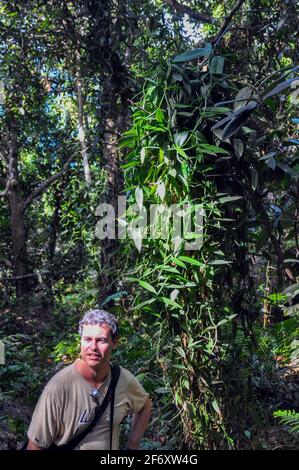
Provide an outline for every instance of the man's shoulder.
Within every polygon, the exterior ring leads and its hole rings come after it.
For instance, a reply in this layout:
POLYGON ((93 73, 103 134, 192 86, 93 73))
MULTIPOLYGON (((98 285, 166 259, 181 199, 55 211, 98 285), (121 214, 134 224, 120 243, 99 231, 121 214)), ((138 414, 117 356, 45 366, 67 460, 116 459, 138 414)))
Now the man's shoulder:
POLYGON ((76 377, 76 373, 74 369, 74 363, 65 367, 64 367, 60 370, 50 379, 45 388, 48 391, 52 391, 59 390, 69 385, 76 377))
POLYGON ((129 383, 133 381, 137 381, 138 380, 136 376, 131 372, 129 370, 122 366, 118 366, 120 367, 120 380, 125 382, 129 383))

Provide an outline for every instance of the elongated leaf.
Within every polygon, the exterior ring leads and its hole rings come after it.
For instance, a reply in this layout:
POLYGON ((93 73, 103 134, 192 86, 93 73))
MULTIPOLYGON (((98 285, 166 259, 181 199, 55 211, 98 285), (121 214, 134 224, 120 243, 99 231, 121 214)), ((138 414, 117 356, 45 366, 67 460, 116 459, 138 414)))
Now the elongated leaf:
POLYGON ((228 155, 230 153, 226 150, 221 148, 214 145, 206 144, 199 144, 199 148, 204 150, 205 151, 210 151, 215 154, 219 153, 220 154, 224 154, 228 155))
POLYGON ((295 291, 293 290, 297 290, 299 287, 299 283, 294 283, 296 284, 292 284, 292 285, 287 287, 287 288, 283 290, 283 294, 289 293, 295 291))
POLYGON ((225 196, 227 197, 223 197, 219 199, 219 201, 221 204, 229 202, 232 202, 237 200, 242 199, 242 196, 225 196))
POLYGON ((155 288, 151 285, 148 283, 144 281, 140 280, 139 282, 139 286, 140 285, 147 290, 153 293, 157 294, 157 292, 155 288))
POLYGON ((186 353, 185 352, 181 346, 177 346, 179 347, 176 347, 177 352, 184 358, 186 357, 186 353))
POLYGON ((236 155, 238 159, 238 160, 242 157, 244 150, 244 145, 241 139, 234 139, 234 148, 236 155))
POLYGON ((255 191, 257 189, 259 180, 258 178, 259 174, 258 176, 258 172, 255 168, 253 169, 251 185, 253 190, 255 191))
POLYGON ((271 152, 270 152, 264 155, 264 156, 259 159, 261 161, 266 160, 271 157, 273 157, 278 153, 274 151, 273 151, 271 152))
POLYGON ((189 132, 185 131, 186 132, 176 133, 174 136, 174 141, 177 146, 182 147, 187 139, 188 137, 189 132))
POLYGON ((221 412, 217 402, 215 399, 212 402, 212 406, 219 416, 221 416, 221 412))
POLYGON ((145 159, 145 148, 144 146, 141 150, 140 156, 141 160, 142 165, 143 164, 145 159))
POLYGON ((157 185, 156 192, 158 196, 159 196, 162 201, 163 201, 165 196, 166 190, 164 182, 162 182, 160 181, 157 185))
POLYGON ((213 265, 227 265, 232 263, 232 261, 222 260, 215 260, 210 263, 208 264, 213 265))
POLYGON ((143 192, 142 188, 137 187, 135 190, 135 199, 137 204, 140 209, 142 209, 143 203, 143 192))
POLYGON ((193 258, 186 256, 180 256, 179 259, 180 260, 193 265, 202 267, 205 266, 203 263, 193 258))
POLYGON ((175 257, 173 257, 172 256, 171 261, 174 263, 179 266, 184 268, 185 269, 187 268, 186 264, 181 260, 175 257))
POLYGON ((189 51, 187 51, 175 57, 172 62, 176 64, 181 63, 188 62, 195 59, 202 57, 207 57, 211 54, 212 50, 212 46, 209 42, 204 48, 196 49, 189 51))
POLYGON ((134 310, 143 308, 145 306, 152 304, 157 299, 151 299, 147 300, 131 308, 133 309, 130 310, 134 310))
POLYGON ((211 127, 212 132, 213 131, 217 129, 232 120, 233 113, 229 113, 226 117, 220 120, 215 124, 211 127))
POLYGON ((299 172, 293 169, 286 164, 281 162, 277 162, 277 166, 283 170, 286 173, 292 176, 299 176, 299 172))
POLYGON ((238 110, 238 109, 243 107, 246 105, 246 101, 250 98, 252 94, 252 89, 247 86, 239 90, 239 91, 236 96, 234 106, 234 111, 238 110))
POLYGON ((272 157, 268 157, 270 158, 266 159, 266 162, 265 162, 267 166, 274 170, 276 167, 276 160, 272 157))
POLYGON ((292 306, 285 309, 283 313, 285 313, 283 314, 287 316, 289 315, 298 314, 299 312, 299 303, 297 304, 296 304, 292 306))
POLYGON ((279 84, 266 94, 263 98, 264 100, 281 92, 286 89, 290 87, 292 83, 296 80, 298 80, 298 78, 293 78, 288 80, 287 80, 279 84))
POLYGON ((133 161, 128 163, 127 163, 123 165, 121 165, 122 170, 123 169, 126 169, 132 167, 140 165, 140 162, 138 161, 133 161))
POLYGON ((255 102, 252 102, 247 105, 237 110, 238 115, 229 122, 226 126, 223 133, 223 140, 225 140, 229 138, 238 131, 238 130, 247 119, 252 112, 256 109, 257 105, 255 102))
POLYGON ((182 309, 182 306, 168 298, 164 297, 160 297, 162 298, 158 298, 160 299, 167 305, 180 309, 182 309))
MULTIPOLYGON (((252 101, 245 106, 243 106, 235 111, 229 114, 224 118, 219 121, 211 127, 212 132, 213 131, 218 128, 223 126, 225 124, 232 122, 236 119, 241 115, 248 117, 249 114, 257 107, 257 103, 256 103, 252 101)), ((227 139, 222 139, 225 140, 227 139)))

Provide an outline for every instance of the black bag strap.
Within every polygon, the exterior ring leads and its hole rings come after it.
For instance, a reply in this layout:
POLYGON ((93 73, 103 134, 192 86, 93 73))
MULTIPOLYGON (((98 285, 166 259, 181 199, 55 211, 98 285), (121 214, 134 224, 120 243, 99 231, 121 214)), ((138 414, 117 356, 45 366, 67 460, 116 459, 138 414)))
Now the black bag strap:
MULTIPOLYGON (((114 411, 115 393, 115 391, 116 387, 112 387, 111 395, 110 408, 110 450, 112 450, 113 432, 114 411)), ((118 373, 117 380, 118 380, 120 370, 118 373)))
POLYGON ((111 399, 110 424, 110 449, 111 451, 112 443, 113 421, 114 409, 114 405, 115 391, 116 387, 120 374, 120 367, 117 365, 112 365, 111 368, 111 378, 109 386, 107 392, 103 401, 100 406, 96 412, 94 417, 89 426, 81 433, 66 444, 59 446, 55 446, 57 450, 73 450, 86 436, 95 426, 103 413, 106 409, 111 399))

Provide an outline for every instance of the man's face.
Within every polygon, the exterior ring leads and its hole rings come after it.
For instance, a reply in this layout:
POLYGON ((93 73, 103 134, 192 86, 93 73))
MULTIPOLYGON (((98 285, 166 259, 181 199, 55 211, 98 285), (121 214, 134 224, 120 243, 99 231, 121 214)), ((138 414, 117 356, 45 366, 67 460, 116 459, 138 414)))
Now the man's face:
POLYGON ((110 360, 112 351, 116 348, 117 340, 112 340, 110 327, 105 324, 101 325, 94 325, 86 324, 83 325, 81 341, 81 359, 90 367, 94 369, 100 369, 104 366, 109 365, 110 360))

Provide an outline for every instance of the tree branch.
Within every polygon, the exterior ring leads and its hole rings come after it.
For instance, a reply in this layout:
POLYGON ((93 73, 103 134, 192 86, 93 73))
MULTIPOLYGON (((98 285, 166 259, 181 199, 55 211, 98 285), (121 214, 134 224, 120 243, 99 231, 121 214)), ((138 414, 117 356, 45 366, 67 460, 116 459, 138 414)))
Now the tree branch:
POLYGON ((64 165, 60 172, 57 173, 53 175, 43 182, 39 184, 39 185, 30 195, 26 200, 23 205, 23 210, 25 211, 29 206, 35 198, 36 198, 41 194, 48 189, 48 187, 54 183, 57 180, 69 169, 69 165, 72 161, 75 158, 76 154, 73 154, 67 161, 64 165))
POLYGON ((212 17, 208 17, 208 16, 202 13, 200 13, 194 10, 188 6, 177 2, 176 0, 164 0, 164 3, 168 5, 178 12, 182 14, 186 14, 191 18, 202 23, 207 23, 212 24, 217 23, 218 20, 212 17))
POLYGON ((3 162, 6 168, 8 166, 8 162, 5 156, 1 151, 0 154, 0 158, 3 162))
POLYGON ((219 31, 215 37, 211 40, 211 45, 216 45, 220 40, 227 30, 230 23, 233 17, 237 12, 245 1, 246 0, 238 0, 230 12, 225 18, 221 26, 219 31))
POLYGON ((39 271, 35 273, 22 275, 10 277, 6 277, 0 278, 0 282, 3 281, 7 282, 8 281, 12 281, 19 280, 32 277, 37 277, 50 273, 50 271, 46 270, 42 271, 39 271))
POLYGON ((0 193, 0 197, 4 197, 8 194, 10 187, 11 183, 11 179, 7 179, 6 181, 6 185, 4 190, 1 192, 0 193))

